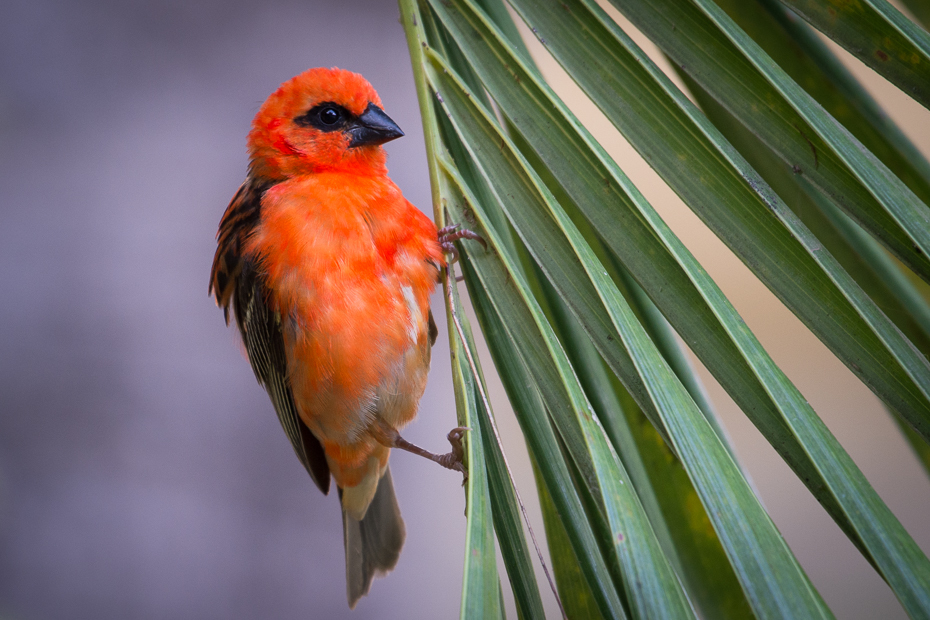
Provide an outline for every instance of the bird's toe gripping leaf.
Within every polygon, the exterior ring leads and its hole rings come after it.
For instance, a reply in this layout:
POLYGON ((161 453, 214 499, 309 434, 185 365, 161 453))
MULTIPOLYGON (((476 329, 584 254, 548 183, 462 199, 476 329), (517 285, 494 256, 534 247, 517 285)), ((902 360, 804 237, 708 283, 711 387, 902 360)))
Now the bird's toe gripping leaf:
POLYGON ((440 246, 445 253, 452 255, 452 263, 456 262, 459 257, 458 249, 455 247, 454 242, 462 239, 468 239, 478 241, 484 249, 487 249, 487 244, 483 237, 474 231, 460 228, 460 224, 449 225, 438 230, 438 238, 440 246))
POLYGON ((406 440, 390 425, 379 419, 371 426, 370 431, 377 441, 386 447, 400 449, 427 458, 448 469, 457 471, 463 474, 463 486, 468 477, 468 473, 464 461, 464 449, 462 443, 465 431, 472 430, 467 427, 456 427, 447 435, 452 448, 451 452, 441 455, 434 454, 406 440))
POLYGON ((449 432, 447 438, 451 445, 452 449, 450 453, 440 456, 439 463, 445 467, 459 472, 463 474, 463 487, 468 478, 468 471, 464 463, 464 458, 465 454, 462 442, 466 431, 472 430, 467 427, 456 427, 449 432))

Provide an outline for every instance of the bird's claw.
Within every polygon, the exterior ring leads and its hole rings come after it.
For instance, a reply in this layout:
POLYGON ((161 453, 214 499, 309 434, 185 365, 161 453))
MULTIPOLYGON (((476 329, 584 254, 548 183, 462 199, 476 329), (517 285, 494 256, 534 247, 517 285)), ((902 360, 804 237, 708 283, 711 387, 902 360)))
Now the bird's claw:
POLYGON ((487 249, 487 244, 483 237, 473 231, 466 229, 462 229, 459 224, 456 224, 444 227, 438 231, 438 239, 440 246, 445 253, 452 255, 452 263, 456 262, 459 257, 459 253, 454 243, 461 239, 468 239, 478 241, 484 249, 487 249))
POLYGON ((428 451, 407 441, 391 426, 378 417, 369 430, 377 442, 386 447, 400 449, 429 459, 448 469, 457 471, 463 474, 463 486, 468 477, 468 473, 464 463, 465 452, 462 442, 465 432, 472 430, 467 427, 455 427, 448 435, 448 439, 452 447, 452 451, 446 454, 438 455, 428 451))
POLYGON ((460 472, 463 476, 463 486, 467 482, 468 476, 468 471, 464 464, 464 458, 465 454, 462 442, 466 431, 472 430, 467 427, 456 427, 450 431, 447 437, 452 447, 452 451, 444 455, 440 456, 438 462, 446 468, 460 472))

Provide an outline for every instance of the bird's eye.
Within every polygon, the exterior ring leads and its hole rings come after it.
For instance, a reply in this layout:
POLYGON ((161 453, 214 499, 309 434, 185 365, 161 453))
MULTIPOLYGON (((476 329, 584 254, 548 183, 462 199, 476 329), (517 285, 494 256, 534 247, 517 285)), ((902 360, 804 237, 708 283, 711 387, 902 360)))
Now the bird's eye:
POLYGON ((319 117, 321 122, 326 125, 332 125, 336 123, 340 120, 341 115, 339 111, 332 107, 326 107, 319 111, 319 117))
POLYGON ((338 131, 344 127, 346 123, 353 118, 352 114, 347 110, 338 104, 331 102, 325 102, 317 105, 305 113, 293 119, 298 126, 305 127, 312 127, 324 132, 331 132, 338 131))

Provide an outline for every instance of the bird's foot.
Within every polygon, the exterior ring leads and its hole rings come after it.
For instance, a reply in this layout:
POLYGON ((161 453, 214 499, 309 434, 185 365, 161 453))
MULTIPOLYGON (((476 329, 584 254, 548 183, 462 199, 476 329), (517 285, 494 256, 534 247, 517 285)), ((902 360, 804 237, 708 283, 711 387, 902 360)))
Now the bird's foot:
POLYGON ((437 455, 411 443, 402 437, 398 431, 383 421, 379 420, 371 429, 376 440, 383 445, 390 448, 397 448, 429 459, 448 469, 460 472, 463 476, 463 486, 468 477, 468 473, 464 463, 464 449, 462 443, 465 431, 471 430, 466 427, 458 427, 451 430, 447 437, 452 447, 452 451, 442 455, 437 455))
POLYGON ((467 427, 456 427, 449 432, 447 436, 452 448, 451 452, 439 456, 438 463, 446 468, 458 471, 463 474, 463 487, 468 478, 468 471, 464 464, 464 457, 465 453, 462 441, 466 431, 472 430, 467 427))
POLYGON ((438 231, 438 239, 440 246, 445 253, 450 254, 453 258, 451 262, 453 263, 457 261, 459 257, 459 252, 453 242, 463 239, 468 239, 478 241, 487 250, 487 244, 483 237, 473 231, 466 229, 462 229, 459 224, 444 227, 438 231))

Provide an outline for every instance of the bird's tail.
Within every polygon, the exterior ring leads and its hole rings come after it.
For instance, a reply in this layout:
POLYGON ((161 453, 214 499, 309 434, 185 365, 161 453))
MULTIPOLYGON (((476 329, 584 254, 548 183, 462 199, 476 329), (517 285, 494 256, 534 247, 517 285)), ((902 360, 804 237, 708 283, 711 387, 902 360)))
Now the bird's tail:
POLYGON ((343 509, 344 543, 345 547, 347 594, 349 606, 352 610, 360 598, 369 592, 373 577, 385 575, 394 568, 398 560, 405 538, 405 527, 396 498, 389 467, 387 467, 379 482, 378 487, 365 515, 362 520, 356 520, 343 509))

